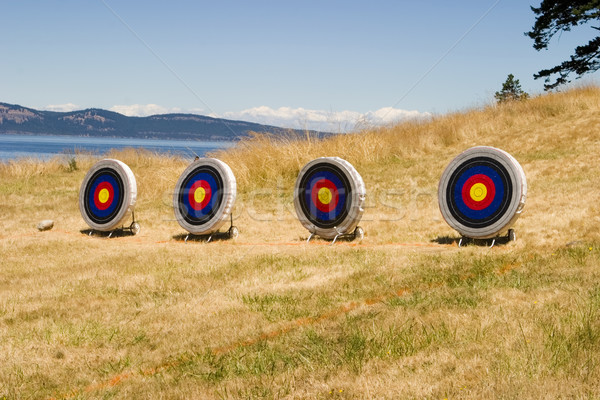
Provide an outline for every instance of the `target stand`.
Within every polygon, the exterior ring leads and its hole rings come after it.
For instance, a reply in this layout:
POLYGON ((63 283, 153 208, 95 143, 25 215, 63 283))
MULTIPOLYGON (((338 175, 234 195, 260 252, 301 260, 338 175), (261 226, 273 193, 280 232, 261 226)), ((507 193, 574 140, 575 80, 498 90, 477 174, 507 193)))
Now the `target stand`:
POLYGON ((236 239, 239 235, 239 229, 233 225, 233 217, 230 213, 230 227, 225 231, 218 231, 208 234, 201 235, 189 233, 185 235, 184 242, 187 243, 189 239, 196 241, 203 241, 207 243, 211 242, 214 239, 219 240, 236 239))
MULTIPOLYGON (((132 221, 129 226, 124 226, 118 227, 109 231, 108 232, 107 238, 118 237, 129 235, 135 236, 140 232, 141 228, 140 224, 135 220, 135 214, 132 210, 132 221)), ((92 229, 88 229, 88 236, 91 236, 95 234, 101 235, 107 232, 101 231, 92 229)))
POLYGON ((361 176, 349 162, 337 157, 322 157, 311 161, 304 166, 297 177, 294 193, 294 205, 296 213, 300 222, 310 233, 307 243, 316 235, 324 239, 332 239, 332 245, 339 239, 346 240, 362 240, 364 236, 364 231, 358 224, 364 212, 363 206, 366 195, 366 189, 361 176))
POLYGON ((137 187, 135 177, 129 167, 121 161, 112 159, 102 159, 92 166, 85 176, 80 189, 79 198, 79 208, 84 221, 90 226, 89 237, 95 233, 108 233, 108 238, 112 238, 114 234, 121 236, 126 233, 136 235, 141 229, 135 218, 134 208, 137 195, 137 187), (124 223, 130 212, 132 221, 127 227, 124 223))
POLYGON ((479 146, 466 150, 449 163, 442 175, 438 189, 438 198, 440 210, 445 221, 462 235, 458 243, 459 248, 468 243, 478 244, 484 241, 492 247, 497 243, 506 243, 516 240, 515 231, 511 227, 523 211, 527 190, 526 177, 520 164, 507 152, 493 147, 479 146))
POLYGON ((187 244, 189 238, 209 242, 213 239, 235 239, 239 234, 238 228, 233 225, 232 211, 236 196, 236 180, 231 168, 225 163, 215 158, 199 158, 187 167, 178 179, 173 196, 173 206, 176 218, 181 227, 189 231, 184 240, 187 244), (223 232, 218 231, 228 219, 231 225, 227 231, 223 232))
POLYGON ((506 244, 512 241, 516 241, 516 234, 513 228, 507 230, 506 235, 502 236, 499 235, 495 237, 488 239, 478 239, 462 236, 461 237, 458 242, 458 248, 471 244, 480 245, 484 245, 490 248, 497 244, 506 244))
MULTIPOLYGON (((349 233, 342 233, 338 231, 338 234, 335 235, 331 243, 332 246, 337 240, 341 240, 352 241, 356 240, 360 242, 364 237, 364 229, 358 225, 353 232, 349 233)), ((312 238, 317 234, 315 229, 309 230, 310 234, 305 243, 309 243, 312 238)))

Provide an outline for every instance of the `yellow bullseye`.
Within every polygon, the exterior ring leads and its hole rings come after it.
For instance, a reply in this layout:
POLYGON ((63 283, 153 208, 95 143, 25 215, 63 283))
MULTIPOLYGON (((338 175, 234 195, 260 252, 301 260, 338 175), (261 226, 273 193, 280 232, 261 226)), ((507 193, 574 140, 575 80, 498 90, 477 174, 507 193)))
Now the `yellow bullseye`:
POLYGON ((470 194, 471 198, 475 201, 482 201, 486 198, 487 194, 487 190, 486 186, 482 183, 477 183, 472 186, 470 190, 470 194))
POLYGON ((333 197, 331 192, 328 188, 324 187, 323 187, 319 189, 318 193, 318 197, 319 201, 323 204, 328 204, 331 202, 332 198, 333 197))
POLYGON ((104 188, 100 190, 98 194, 98 198, 99 202, 104 204, 105 203, 109 200, 110 195, 109 191, 105 188, 104 188))
POLYGON ((194 193, 194 198, 195 202, 200 203, 202 203, 204 200, 206 196, 206 192, 204 188, 200 187, 196 189, 196 190, 194 193))

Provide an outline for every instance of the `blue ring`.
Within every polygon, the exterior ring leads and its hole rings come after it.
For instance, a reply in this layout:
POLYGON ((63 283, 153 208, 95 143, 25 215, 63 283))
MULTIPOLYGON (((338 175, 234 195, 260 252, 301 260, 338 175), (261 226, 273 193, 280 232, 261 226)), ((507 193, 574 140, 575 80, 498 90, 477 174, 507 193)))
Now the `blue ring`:
POLYGON ((346 189, 344 185, 337 175, 330 171, 326 170, 322 170, 314 173, 307 182, 305 194, 305 202, 311 215, 319 221, 327 222, 335 220, 345 210, 346 196, 346 189), (338 202, 335 208, 329 212, 324 212, 318 209, 314 204, 312 200, 312 194, 313 188, 317 181, 322 179, 328 179, 334 184, 338 192, 338 202))
POLYGON ((88 204, 88 209, 93 213, 95 218, 100 219, 104 219, 110 216, 116 209, 119 203, 121 195, 118 184, 116 180, 113 176, 106 174, 102 174, 97 177, 94 181, 90 188, 89 195, 87 200, 88 204), (113 199, 112 203, 109 207, 104 210, 101 210, 96 207, 94 200, 94 194, 97 186, 104 182, 108 182, 112 186, 113 190, 113 199))
POLYGON ((187 183, 183 189, 183 195, 182 202, 185 210, 188 216, 194 219, 200 219, 211 213, 217 201, 219 190, 223 190, 218 185, 212 174, 204 172, 200 172, 187 181, 187 183), (199 180, 204 180, 209 184, 211 191, 211 198, 208 204, 204 208, 197 210, 192 207, 189 201, 189 194, 193 185, 199 180))
POLYGON ((499 174, 494 169, 487 166, 479 165, 468 169, 457 179, 454 189, 454 203, 460 212, 469 219, 476 220, 482 220, 490 217, 500 208, 504 195, 505 190, 503 182, 499 174), (495 186, 495 195, 493 200, 489 206, 481 210, 476 210, 472 209, 466 205, 463 199, 462 194, 463 187, 467 180, 473 176, 478 174, 482 174, 490 178, 495 186))

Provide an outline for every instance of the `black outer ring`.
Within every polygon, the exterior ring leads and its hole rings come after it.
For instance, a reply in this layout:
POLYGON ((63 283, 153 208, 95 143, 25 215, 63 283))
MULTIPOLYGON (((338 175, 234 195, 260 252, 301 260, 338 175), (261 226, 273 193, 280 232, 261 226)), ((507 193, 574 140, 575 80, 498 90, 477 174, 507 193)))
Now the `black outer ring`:
POLYGON ((181 215, 186 222, 192 225, 197 226, 205 224, 214 218, 221 205, 223 198, 224 186, 221 174, 213 167, 206 165, 202 165, 190 172, 177 190, 179 191, 178 200, 179 208, 181 215), (184 197, 188 195, 184 189, 193 177, 199 173, 208 173, 214 178, 218 186, 218 189, 216 194, 217 198, 210 213, 199 219, 189 215, 183 201, 184 197))
POLYGON ((84 202, 86 215, 90 218, 90 220, 97 224, 105 224, 111 221, 118 215, 122 208, 125 195, 123 181, 120 175, 112 168, 105 167, 96 171, 88 181, 86 186, 84 202), (97 178, 105 174, 112 176, 115 180, 117 182, 120 195, 117 201, 117 205, 112 213, 103 218, 97 217, 89 207, 90 193, 91 189, 97 178))
POLYGON ((512 181, 510 175, 504 166, 498 161, 492 158, 480 156, 472 158, 465 161, 456 168, 451 175, 446 190, 446 197, 448 204, 448 209, 457 222, 467 227, 476 229, 483 228, 493 225, 505 215, 511 204, 513 188, 512 181), (454 199, 454 194, 456 182, 466 170, 476 166, 485 166, 494 169, 499 175, 505 190, 500 206, 496 212, 487 218, 480 220, 473 219, 466 216, 457 208, 454 199))
POLYGON ((352 205, 352 187, 346 175, 341 169, 334 165, 327 163, 317 163, 309 168, 305 173, 299 183, 299 201, 302 211, 308 220, 315 226, 319 228, 326 229, 341 225, 341 224, 346 218, 352 205), (327 170, 337 176, 343 184, 346 191, 345 206, 338 216, 333 221, 327 222, 321 220, 312 215, 310 211, 310 206, 306 202, 306 191, 311 189, 306 187, 307 183, 316 172, 320 172, 322 170, 327 170))

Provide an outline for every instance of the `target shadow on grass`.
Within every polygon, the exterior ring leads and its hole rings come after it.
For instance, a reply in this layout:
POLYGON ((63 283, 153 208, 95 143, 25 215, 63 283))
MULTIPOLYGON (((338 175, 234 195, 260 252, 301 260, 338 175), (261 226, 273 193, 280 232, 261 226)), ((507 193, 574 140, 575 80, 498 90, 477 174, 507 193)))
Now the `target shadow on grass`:
POLYGON ((204 235, 197 235, 189 233, 183 233, 172 236, 173 240, 186 243, 190 241, 195 242, 202 242, 206 243, 218 241, 228 241, 235 240, 239 235, 239 231, 237 227, 231 226, 228 230, 223 232, 219 231, 204 235))
POLYGON ((496 237, 497 238, 480 239, 464 237, 439 236, 431 240, 430 242, 445 245, 456 245, 460 247, 464 247, 470 245, 480 247, 486 247, 503 246, 508 244, 515 239, 509 235, 496 237))
POLYGON ((333 245, 338 242, 344 242, 349 243, 353 242, 357 244, 360 244, 364 238, 364 232, 363 228, 359 226, 353 232, 345 234, 341 234, 337 236, 332 239, 324 238, 318 235, 314 234, 307 236, 300 236, 297 242, 307 244, 312 243, 333 245))
POLYGON ((111 231, 101 231, 90 229, 86 229, 80 230, 80 233, 90 237, 111 238, 115 238, 135 236, 137 232, 135 232, 129 228, 125 228, 123 229, 118 229, 111 231))

